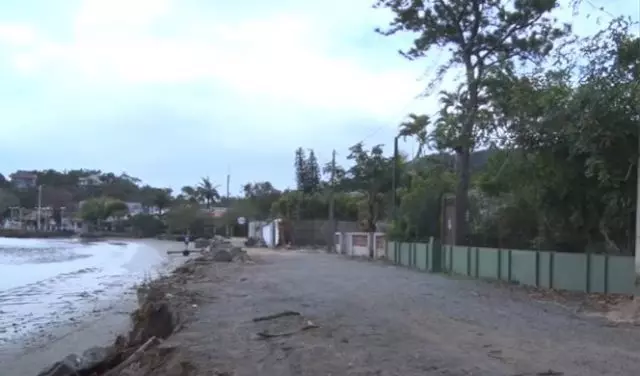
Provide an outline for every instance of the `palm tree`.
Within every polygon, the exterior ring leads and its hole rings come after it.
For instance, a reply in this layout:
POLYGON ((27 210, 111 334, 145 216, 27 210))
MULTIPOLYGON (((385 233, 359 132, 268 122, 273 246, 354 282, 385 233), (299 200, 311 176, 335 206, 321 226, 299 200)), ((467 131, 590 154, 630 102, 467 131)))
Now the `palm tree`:
POLYGON ((205 202, 207 209, 210 209, 212 204, 219 200, 220 196, 217 190, 218 185, 213 185, 209 177, 203 177, 199 185, 196 189, 198 194, 205 202))
POLYGON ((398 135, 406 139, 406 137, 415 137, 418 144, 418 149, 414 158, 415 160, 422 155, 422 151, 428 140, 428 127, 430 124, 430 119, 428 115, 417 115, 413 113, 408 115, 408 120, 400 124, 400 129, 398 135))

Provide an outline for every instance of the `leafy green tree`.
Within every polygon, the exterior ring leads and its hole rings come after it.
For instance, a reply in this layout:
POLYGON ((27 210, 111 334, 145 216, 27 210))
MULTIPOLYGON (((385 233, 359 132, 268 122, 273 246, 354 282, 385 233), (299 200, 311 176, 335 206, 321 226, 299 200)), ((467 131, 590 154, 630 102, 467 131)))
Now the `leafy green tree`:
POLYGON ((158 209, 160 215, 162 215, 166 209, 170 206, 173 201, 173 198, 171 194, 172 190, 168 188, 163 189, 157 189, 152 201, 153 205, 158 209))
POLYGON ((630 248, 632 221, 636 208, 635 198, 638 125, 637 110, 640 106, 637 81, 633 71, 639 60, 626 43, 634 40, 627 23, 616 20, 605 29, 583 43, 572 46, 571 54, 580 58, 572 58, 566 66, 557 66, 552 70, 535 72, 526 76, 520 76, 512 72, 493 72, 490 77, 491 85, 488 92, 496 121, 504 130, 507 150, 491 163, 479 181, 482 190, 506 203, 496 216, 503 217, 500 233, 522 238, 529 237, 532 227, 538 227, 534 246, 560 248, 569 251, 583 252, 586 248, 618 253, 630 248), (536 226, 532 225, 527 218, 535 220, 536 226))
POLYGON ((171 233, 183 234, 189 231, 192 236, 196 236, 213 235, 215 228, 215 220, 203 213, 202 210, 195 204, 186 203, 188 204, 174 204, 168 212, 166 213, 165 218, 168 230, 171 233))
POLYGON ((151 237, 156 236, 162 233, 166 230, 166 226, 163 221, 159 219, 155 216, 146 214, 141 214, 139 215, 133 216, 127 220, 127 225, 131 226, 132 231, 138 236, 143 237, 151 237))
POLYGON ((386 158, 383 154, 382 144, 374 146, 369 150, 364 149, 363 143, 359 143, 349 148, 350 153, 347 158, 354 163, 347 171, 347 176, 344 184, 346 189, 352 191, 361 193, 364 197, 363 205, 364 209, 362 212, 365 232, 376 232, 376 223, 384 214, 384 203, 388 198, 388 194, 391 190, 392 171, 391 167, 393 162, 390 158, 386 158))
POLYGON ((187 201, 191 203, 199 203, 201 198, 200 197, 199 193, 196 188, 189 186, 183 186, 181 189, 181 193, 177 196, 178 200, 183 201, 187 201))
POLYGON ((414 60, 427 56, 433 48, 447 48, 451 53, 450 59, 438 68, 438 80, 453 66, 462 66, 464 70, 464 86, 447 97, 453 102, 458 102, 460 111, 453 113, 445 113, 446 117, 440 124, 453 129, 447 133, 457 135, 453 148, 458 158, 458 182, 456 192, 456 234, 458 243, 465 243, 468 231, 466 218, 468 209, 468 195, 470 183, 470 157, 477 134, 486 131, 485 127, 491 126, 491 122, 479 121, 484 100, 483 95, 486 85, 485 80, 489 71, 511 67, 514 60, 540 63, 553 47, 553 42, 567 33, 568 25, 563 29, 556 28, 553 21, 548 15, 558 5, 556 0, 529 1, 483 0, 432 0, 418 1, 396 0, 378 0, 374 6, 390 10, 395 15, 386 30, 377 30, 384 35, 392 35, 402 31, 413 33, 415 37, 411 47, 401 52, 407 59, 414 60))
POLYGON ((0 188, 0 217, 4 217, 7 212, 9 208, 14 207, 19 205, 19 198, 13 193, 9 190, 5 188, 0 188))
POLYGON ((66 186, 53 186, 44 185, 42 188, 42 206, 47 207, 51 207, 54 209, 59 209, 62 207, 67 207, 67 208, 75 206, 75 201, 73 197, 73 192, 69 190, 66 186))
POLYGON ((123 201, 108 197, 100 197, 98 198, 88 199, 81 204, 79 214, 81 219, 95 226, 100 227, 105 220, 111 217, 123 217, 128 211, 128 207, 123 201))
POLYGON ((274 188, 270 182, 258 182, 254 183, 248 183, 243 186, 244 199, 241 201, 245 204, 242 210, 238 204, 232 206, 239 215, 237 215, 255 219, 262 220, 268 219, 270 216, 273 203, 277 201, 283 193, 274 188))

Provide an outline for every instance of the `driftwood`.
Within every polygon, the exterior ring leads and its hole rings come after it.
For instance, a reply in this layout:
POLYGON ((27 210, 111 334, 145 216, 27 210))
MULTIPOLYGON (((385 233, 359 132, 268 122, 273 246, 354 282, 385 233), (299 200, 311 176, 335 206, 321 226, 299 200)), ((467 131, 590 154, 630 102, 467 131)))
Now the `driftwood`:
POLYGON ((103 376, 116 376, 125 368, 140 358, 147 349, 160 341, 156 336, 152 337, 142 345, 131 355, 121 363, 115 367, 104 374, 103 376))
POLYGON ((253 323, 254 322, 266 321, 276 319, 282 317, 294 316, 298 316, 302 315, 298 312, 294 311, 285 311, 267 316, 263 316, 259 317, 253 319, 253 323))

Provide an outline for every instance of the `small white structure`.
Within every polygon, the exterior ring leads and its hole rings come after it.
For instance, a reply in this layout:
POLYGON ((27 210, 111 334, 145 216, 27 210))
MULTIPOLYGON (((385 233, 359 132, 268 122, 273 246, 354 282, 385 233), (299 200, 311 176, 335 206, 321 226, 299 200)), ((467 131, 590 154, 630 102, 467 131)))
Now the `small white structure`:
POLYGON ((281 221, 280 219, 276 219, 276 220, 269 222, 261 228, 261 232, 262 238, 266 245, 270 248, 275 248, 279 243, 280 237, 279 224, 281 221))
POLYGON ((350 256, 359 257, 369 257, 372 252, 375 258, 381 258, 385 256, 386 244, 386 234, 379 232, 374 233, 358 232, 349 232, 343 233, 337 232, 335 235, 335 248, 338 253, 350 256))
POLYGON ((84 187, 101 185, 102 181, 99 174, 93 174, 88 176, 79 178, 78 182, 80 186, 84 187))

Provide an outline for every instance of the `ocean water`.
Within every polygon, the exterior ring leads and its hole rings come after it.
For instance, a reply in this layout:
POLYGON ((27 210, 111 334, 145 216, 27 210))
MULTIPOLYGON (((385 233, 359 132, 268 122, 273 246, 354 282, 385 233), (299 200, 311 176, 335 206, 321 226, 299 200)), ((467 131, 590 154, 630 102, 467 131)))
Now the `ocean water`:
POLYGON ((141 242, 104 242, 86 243, 70 240, 14 239, 0 238, 0 346, 20 338, 40 334, 44 335, 52 328, 66 325, 84 315, 98 314, 102 310, 108 309, 110 303, 118 300, 125 293, 131 293, 132 287, 165 271, 168 261, 158 250, 141 242))

